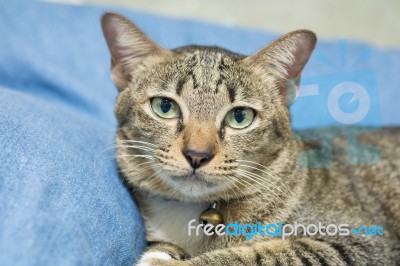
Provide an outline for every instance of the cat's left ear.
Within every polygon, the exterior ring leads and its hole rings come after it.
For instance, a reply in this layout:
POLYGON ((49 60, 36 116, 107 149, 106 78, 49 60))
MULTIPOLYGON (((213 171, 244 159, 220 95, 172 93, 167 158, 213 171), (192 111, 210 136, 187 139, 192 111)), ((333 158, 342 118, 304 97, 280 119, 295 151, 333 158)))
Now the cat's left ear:
POLYGON ((293 101, 299 89, 299 86, 301 73, 311 54, 314 49, 317 40, 316 36, 312 31, 306 30, 297 30, 284 35, 252 55, 241 61, 262 75, 267 79, 271 79, 271 75, 278 78, 278 86, 284 101, 288 106, 293 101))
POLYGON ((111 70, 112 78, 117 88, 121 91, 127 88, 134 75, 141 63, 150 58, 156 59, 169 54, 169 51, 161 47, 149 38, 136 26, 126 18, 118 14, 112 13, 105 13, 102 17, 101 21, 103 33, 107 43, 111 56, 111 70))

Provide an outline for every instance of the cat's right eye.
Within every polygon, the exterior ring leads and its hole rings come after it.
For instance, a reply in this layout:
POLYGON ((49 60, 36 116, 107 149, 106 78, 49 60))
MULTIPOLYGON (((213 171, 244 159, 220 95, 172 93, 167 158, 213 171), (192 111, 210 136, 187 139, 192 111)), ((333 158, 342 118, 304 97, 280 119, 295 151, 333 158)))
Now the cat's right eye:
POLYGON ((178 118, 180 114, 180 110, 178 104, 174 101, 168 98, 162 97, 156 97, 151 99, 151 106, 154 112, 159 116, 163 118, 169 119, 178 118))
POLYGON ((226 116, 225 119, 226 124, 235 129, 242 129, 247 127, 252 123, 255 118, 255 112, 253 109, 246 107, 240 107, 232 109, 226 116))

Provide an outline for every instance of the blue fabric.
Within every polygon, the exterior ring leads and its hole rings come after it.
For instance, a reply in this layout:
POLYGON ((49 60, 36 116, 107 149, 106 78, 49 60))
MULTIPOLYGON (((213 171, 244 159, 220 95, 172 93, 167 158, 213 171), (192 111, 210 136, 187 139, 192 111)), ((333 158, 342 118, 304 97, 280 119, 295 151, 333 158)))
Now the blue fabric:
MULTIPOLYGON (((142 13, 112 8, 88 6, 69 6, 29 1, 0 1, 0 227, 0 265, 131 265, 144 248, 143 228, 137 207, 119 178, 113 157, 112 145, 116 124, 113 114, 114 101, 117 94, 109 76, 109 55, 103 39, 99 23, 100 15, 106 10, 118 11, 130 18, 155 40, 166 47, 171 48, 192 43, 222 46, 237 52, 248 54, 254 52, 278 35, 249 30, 223 27, 198 22, 172 19, 142 13)), ((400 118, 396 111, 400 98, 400 49, 378 50, 371 46, 356 42, 321 41, 303 74, 303 85, 317 86, 318 94, 302 95, 292 106, 293 124, 297 129, 337 124, 327 108, 327 99, 332 88, 343 82, 350 81, 361 85, 369 94, 371 112, 356 124, 380 126, 400 124, 400 118)), ((341 97, 341 109, 351 114, 361 102, 352 101, 352 94, 341 97)))

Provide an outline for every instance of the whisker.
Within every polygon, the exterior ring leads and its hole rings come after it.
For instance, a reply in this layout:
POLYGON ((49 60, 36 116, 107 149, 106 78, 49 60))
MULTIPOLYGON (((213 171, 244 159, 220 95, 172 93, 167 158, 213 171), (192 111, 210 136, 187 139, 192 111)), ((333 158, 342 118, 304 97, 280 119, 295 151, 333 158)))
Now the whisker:
MULTIPOLYGON (((244 179, 238 179, 242 181, 243 181, 248 184, 255 189, 256 192, 263 192, 261 191, 260 191, 260 187, 258 187, 244 179)), ((268 198, 263 198, 263 200, 267 201, 270 206, 274 209, 276 210, 276 208, 274 204, 273 203, 272 199, 268 198)), ((252 180, 251 178, 248 179, 252 180)), ((241 176, 243 176, 242 174, 241 176)))
POLYGON ((117 142, 121 142, 125 143, 123 142, 132 143, 140 143, 144 145, 147 145, 152 146, 156 148, 160 147, 159 146, 155 144, 147 142, 134 140, 126 140, 118 139, 117 142))
POLYGON ((148 155, 132 154, 127 154, 123 155, 118 155, 114 157, 117 158, 121 158, 119 157, 124 158, 126 157, 131 158, 141 158, 154 159, 154 156, 148 155))
MULTIPOLYGON (((283 200, 280 195, 278 195, 271 189, 278 189, 282 194, 284 196, 287 198, 289 198, 288 192, 283 190, 275 184, 272 183, 268 180, 259 175, 249 172, 245 171, 245 173, 243 173, 249 177, 247 178, 250 178, 254 180, 256 182, 261 185, 264 185, 258 181, 260 181, 266 183, 263 187, 267 189, 270 192, 283 203, 283 200)), ((293 195, 291 190, 289 190, 287 191, 291 193, 292 197, 293 195)), ((242 171, 244 170, 239 170, 242 171)))
MULTIPOLYGON (((230 176, 224 176, 228 179, 225 180, 228 180, 238 191, 238 192, 242 193, 242 192, 239 188, 231 178, 230 176)), ((232 187, 228 184, 224 182, 232 191, 235 195, 235 196, 237 199, 238 201, 240 198, 232 187)))
MULTIPOLYGON (((277 181, 281 183, 288 191, 290 193, 293 195, 291 190, 285 182, 283 182, 283 179, 276 174, 273 170, 268 167, 258 163, 252 161, 244 160, 236 160, 238 161, 248 163, 252 163, 252 164, 260 166, 269 171, 270 172, 267 172, 263 170, 256 167, 244 164, 240 164, 240 166, 242 166, 254 169, 264 173, 275 179, 277 181)), ((281 191, 283 192, 282 189, 281 191)))
POLYGON ((121 145, 115 145, 115 147, 128 148, 132 148, 139 149, 147 151, 154 152, 155 150, 154 148, 150 148, 145 146, 135 145, 128 145, 125 144, 121 145))
MULTIPOLYGON (((118 147, 131 147, 129 146, 130 145, 120 144, 114 144, 109 146, 108 146, 103 149, 103 150, 99 152, 99 156, 100 155, 105 152, 107 151, 116 149, 118 147)), ((149 149, 147 150, 152 151, 156 149, 154 148, 143 146, 138 145, 136 146, 135 147, 142 147, 144 149, 149 149)), ((132 146, 130 146, 133 148, 135 148, 132 146)), ((132 144, 134 144, 133 142, 132 144)))
POLYGON ((150 165, 145 167, 144 167, 140 169, 139 170, 141 171, 136 171, 136 169, 132 171, 129 171, 128 174, 133 174, 138 175, 148 170, 148 169, 152 169, 154 166, 155 165, 150 165))
MULTIPOLYGON (((267 186, 259 181, 260 179, 257 179, 253 174, 249 172, 241 170, 237 170, 237 172, 241 175, 258 184, 269 191, 271 193, 275 196, 275 197, 280 198, 269 186, 267 186)), ((261 180, 266 182, 268 184, 275 188, 276 187, 272 185, 274 184, 268 183, 266 179, 261 179, 261 180)))
MULTIPOLYGON (((118 144, 114 144, 112 145, 107 147, 100 151, 96 157, 95 156, 93 167, 95 171, 97 162, 102 154, 110 150, 114 150, 119 147, 134 148, 140 149, 146 151, 152 152, 156 149, 155 148, 145 147, 147 146, 133 145, 126 145, 118 144)), ((102 159, 113 159, 118 157, 116 156, 110 156, 102 159)), ((144 142, 139 142, 142 143, 144 142)))
MULTIPOLYGON (((259 175, 252 172, 247 171, 242 169, 238 169, 248 174, 253 176, 254 177, 262 180, 269 183, 270 185, 275 186, 277 186, 269 180, 259 175)), ((253 167, 244 165, 240 165, 243 166, 255 169, 260 171, 270 176, 275 180, 279 182, 282 182, 280 178, 279 180, 279 177, 275 177, 273 176, 269 173, 253 167)), ((283 193, 285 193, 280 187, 279 190, 283 193)))
POLYGON ((159 175, 162 171, 162 169, 157 169, 159 170, 154 171, 154 173, 150 176, 143 180, 143 182, 148 182, 150 186, 153 186, 153 182, 155 181, 159 181, 159 178, 158 180, 157 175, 159 175))

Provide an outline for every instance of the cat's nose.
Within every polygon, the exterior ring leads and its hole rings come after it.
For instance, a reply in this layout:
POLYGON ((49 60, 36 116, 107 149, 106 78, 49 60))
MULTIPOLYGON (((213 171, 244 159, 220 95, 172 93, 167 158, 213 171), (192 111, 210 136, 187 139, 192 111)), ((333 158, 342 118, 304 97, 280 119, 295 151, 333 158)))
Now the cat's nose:
POLYGON ((182 152, 185 157, 193 169, 196 169, 210 161, 214 156, 214 152, 210 150, 208 151, 199 151, 188 149, 184 149, 182 152))

